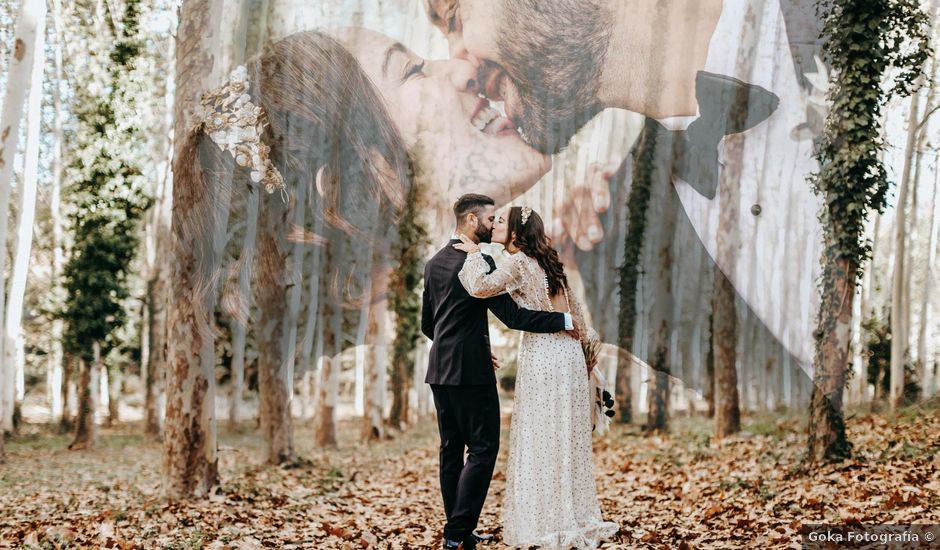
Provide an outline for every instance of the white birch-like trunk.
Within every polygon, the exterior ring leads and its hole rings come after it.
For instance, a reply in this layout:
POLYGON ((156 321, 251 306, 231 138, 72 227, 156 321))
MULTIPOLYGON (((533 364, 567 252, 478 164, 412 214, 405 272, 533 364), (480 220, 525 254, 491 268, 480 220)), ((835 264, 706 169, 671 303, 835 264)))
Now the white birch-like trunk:
MULTIPOLYGON (((173 140, 168 133, 168 138, 154 151, 154 155, 160 155, 165 163, 163 174, 157 185, 156 202, 146 227, 145 254, 148 275, 146 313, 147 322, 144 330, 147 334, 147 357, 142 369, 144 385, 144 419, 145 433, 157 437, 162 431, 165 371, 167 363, 167 306, 169 287, 169 271, 164 259, 169 255, 171 214, 173 201, 173 187, 171 171, 173 148, 173 140)), ((167 78, 164 91, 166 114, 163 127, 168 130, 173 127, 173 112, 175 85, 174 78, 167 78)), ((175 41, 170 40, 165 60, 168 71, 174 71, 175 41)))
MULTIPOLYGON (((15 371, 15 406, 22 402, 25 394, 25 363, 24 342, 22 333, 22 317, 27 279, 32 245, 39 166, 39 148, 41 128, 41 119, 43 67, 44 55, 35 55, 31 70, 26 122, 26 141, 23 176, 20 186, 16 233, 16 241, 4 329, 5 333, 4 362, 13 364, 15 371)), ((37 32, 36 51, 42 51, 44 43, 44 22, 40 22, 37 32)))
POLYGON ((366 366, 368 355, 366 346, 369 318, 370 304, 366 303, 360 309, 360 314, 355 345, 354 390, 354 408, 356 416, 363 416, 365 413, 365 380, 366 366))
POLYGON ((324 353, 324 344, 325 330, 324 326, 326 321, 322 311, 318 307, 316 337, 316 342, 313 356, 315 359, 313 366, 309 371, 311 374, 310 387, 310 391, 312 399, 311 406, 311 416, 315 415, 319 405, 318 401, 320 394, 318 385, 320 377, 319 368, 321 359, 324 353))
POLYGON ((916 139, 917 121, 919 117, 919 93, 914 93, 911 98, 908 126, 907 142, 902 175, 899 185, 895 219, 894 246, 895 259, 893 269, 891 311, 891 347, 889 403, 892 409, 898 408, 903 394, 905 353, 908 348, 908 341, 904 316, 905 306, 904 302, 905 294, 906 270, 907 218, 906 213, 916 139))
MULTIPOLYGON (((342 329, 342 311, 336 306, 330 303, 326 292, 321 287, 322 321, 323 336, 319 339, 326 351, 319 353, 319 375, 314 435, 315 445, 322 448, 337 446, 335 411, 338 399, 343 344, 342 329)), ((328 249, 325 252, 325 273, 329 273, 335 254, 334 250, 328 249)))
POLYGON ((99 415, 106 415, 110 408, 110 374, 108 370, 103 367, 98 375, 97 399, 96 404, 96 413, 99 415))
POLYGON ((927 354, 927 343, 931 335, 928 314, 930 308, 933 283, 936 273, 933 268, 936 257, 936 251, 940 216, 937 212, 938 185, 937 176, 940 170, 936 170, 934 176, 932 198, 930 204, 930 214, 928 247, 925 278, 922 291, 918 341, 918 354, 921 370, 922 399, 929 399, 936 391, 933 378, 930 374, 931 362, 927 354))
MULTIPOLYGON (((285 321, 284 339, 282 344, 288 390, 288 396, 293 396, 293 384, 296 361, 297 337, 297 331, 303 287, 303 271, 305 251, 305 245, 302 239, 298 239, 293 244, 291 252, 291 260, 289 278, 291 286, 285 321)), ((304 228, 307 203, 307 185, 298 185, 295 192, 296 196, 293 215, 293 223, 296 228, 304 228)))
MULTIPOLYGON (((301 369, 309 387, 307 389, 311 396, 315 396, 316 376, 307 376, 314 370, 322 353, 323 343, 323 318, 320 306, 320 280, 324 275, 321 271, 323 248, 322 244, 316 244, 312 252, 312 261, 309 273, 309 302, 307 308, 307 316, 301 350, 301 369)), ((313 233, 318 236, 323 234, 323 218, 319 216, 315 218, 313 233)))
MULTIPOLYGON (((927 238, 928 244, 927 259, 920 305, 916 363, 920 368, 921 397, 925 399, 931 395, 932 380, 929 375, 929 361, 926 345, 929 331, 928 324, 928 313, 930 305, 930 294, 934 251, 937 190, 937 177, 938 169, 935 165, 931 200, 928 205, 929 215, 927 226, 927 238)), ((930 118, 935 113, 937 96, 937 85, 938 57, 934 55, 931 64, 931 68, 929 76, 929 86, 925 109, 925 115, 918 125, 919 134, 917 154, 917 163, 919 168, 925 151, 930 118)), ((937 0, 933 1, 931 9, 934 26, 932 27, 936 32, 937 0)), ((908 283, 907 295, 909 303, 913 285, 908 283)), ((914 179, 919 182, 919 177, 914 179)))
MULTIPOLYGON (((377 440, 385 437, 384 415, 387 371, 388 367, 388 304, 386 298, 371 304, 368 315, 368 345, 364 346, 367 352, 364 387, 364 409, 363 440, 377 440)), ((370 278, 378 288, 387 288, 387 273, 385 269, 374 269, 370 278)))
MULTIPOLYGON (((907 205, 907 194, 910 186, 914 185, 916 194, 917 178, 911 178, 912 161, 917 153, 918 146, 923 139, 923 132, 918 139, 920 127, 920 95, 919 91, 912 94, 908 122, 908 130, 903 169, 899 188, 895 222, 895 261, 892 285, 891 328, 892 339, 891 354, 891 380, 889 398, 891 408, 895 409, 900 405, 905 385, 904 374, 904 365, 909 356, 910 298, 910 276, 908 272, 912 267, 905 264, 908 254, 906 248, 908 237, 906 209, 907 205)), ((938 4, 938 0, 932 0, 930 9, 931 29, 935 28, 938 4)), ((914 228, 916 223, 916 198, 912 210, 911 232, 914 228)), ((920 84, 923 80, 923 75, 918 79, 920 84)))
POLYGON ((874 282, 874 269, 876 258, 877 246, 881 215, 875 212, 875 218, 871 233, 872 246, 870 259, 865 267, 860 287, 859 303, 853 314, 853 351, 852 362, 855 374, 849 393, 849 402, 863 403, 868 401, 867 367, 868 363, 864 350, 865 346, 865 336, 862 326, 868 320, 871 297, 871 289, 874 282))
MULTIPOLYGON (((41 63, 46 5, 44 0, 25 0, 21 5, 14 29, 13 55, 8 68, 6 90, 0 115, 0 245, 4 253, 0 255, 0 319, 5 319, 6 304, 5 281, 6 248, 10 191, 12 183, 15 156, 18 148, 19 129, 26 99, 27 85, 31 78, 35 63, 41 63)), ((15 371, 11 362, 3 360, 0 370, 0 391, 0 429, 13 429, 13 413, 15 398, 15 371)), ((0 339, 0 360, 6 356, 3 350, 6 337, 0 339)), ((6 327, 0 333, 7 335, 6 327)))
MULTIPOLYGON (((53 114, 53 138, 52 181, 50 201, 53 241, 53 257, 52 276, 53 292, 58 295, 60 281, 63 271, 64 260, 63 247, 63 229, 61 207, 61 194, 64 170, 63 165, 63 112, 61 87, 64 80, 63 59, 64 34, 62 27, 62 14, 59 0, 52 0, 55 44, 53 49, 54 63, 54 82, 52 88, 53 114)), ((51 352, 48 359, 47 391, 50 405, 52 422, 60 422, 65 410, 63 397, 64 357, 62 338, 64 331, 64 320, 55 317, 52 322, 51 352)))

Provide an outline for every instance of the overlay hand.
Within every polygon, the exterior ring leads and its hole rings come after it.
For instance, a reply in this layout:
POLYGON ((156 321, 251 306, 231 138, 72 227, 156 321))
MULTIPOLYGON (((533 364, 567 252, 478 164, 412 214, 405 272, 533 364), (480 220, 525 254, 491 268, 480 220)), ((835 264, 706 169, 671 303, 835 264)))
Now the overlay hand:
POLYGON ((480 247, 474 242, 466 236, 462 234, 457 235, 461 242, 453 244, 452 246, 457 249, 469 253, 467 254, 475 253, 480 251, 480 247))
POLYGON ((604 234, 601 222, 598 214, 605 212, 609 209, 611 199, 609 185, 609 180, 619 168, 619 163, 592 163, 588 168, 585 182, 578 183, 570 189, 556 202, 554 215, 553 238, 558 241, 567 235, 580 250, 591 250, 593 246, 602 240, 604 234))

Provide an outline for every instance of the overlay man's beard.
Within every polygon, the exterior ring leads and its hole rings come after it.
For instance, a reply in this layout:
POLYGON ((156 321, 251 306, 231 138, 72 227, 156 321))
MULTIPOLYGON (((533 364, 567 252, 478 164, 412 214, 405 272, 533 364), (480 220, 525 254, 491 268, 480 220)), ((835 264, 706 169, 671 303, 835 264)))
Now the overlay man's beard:
POLYGON ((571 2, 566 0, 506 0, 503 12, 513 14, 512 22, 501 21, 498 31, 498 45, 504 68, 516 86, 522 105, 522 127, 528 142, 542 153, 550 154, 560 151, 582 126, 602 110, 598 94, 612 27, 611 13, 598 1, 571 2))
POLYGON ((480 243, 490 243, 492 236, 492 229, 489 229, 482 225, 479 225, 475 231, 475 234, 478 239, 480 243))

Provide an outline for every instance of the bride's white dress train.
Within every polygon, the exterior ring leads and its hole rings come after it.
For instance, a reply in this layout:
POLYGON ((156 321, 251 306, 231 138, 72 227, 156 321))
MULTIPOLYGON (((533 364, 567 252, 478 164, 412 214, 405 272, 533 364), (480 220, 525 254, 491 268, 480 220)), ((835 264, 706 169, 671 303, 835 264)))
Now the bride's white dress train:
MULTIPOLYGON (((511 546, 536 546, 553 549, 593 549, 620 529, 616 523, 602 521, 596 490, 592 449, 592 419, 589 381, 581 343, 565 333, 547 334, 523 333, 518 358, 502 519, 504 543, 511 546)), ((521 253, 512 254, 494 273, 486 274, 490 267, 480 253, 469 255, 460 276, 461 281, 470 293, 481 298, 507 292, 520 306, 530 310, 553 311, 545 274, 536 260, 521 253)), ((583 319, 576 301, 572 298, 569 303, 576 327, 585 335, 583 319)))

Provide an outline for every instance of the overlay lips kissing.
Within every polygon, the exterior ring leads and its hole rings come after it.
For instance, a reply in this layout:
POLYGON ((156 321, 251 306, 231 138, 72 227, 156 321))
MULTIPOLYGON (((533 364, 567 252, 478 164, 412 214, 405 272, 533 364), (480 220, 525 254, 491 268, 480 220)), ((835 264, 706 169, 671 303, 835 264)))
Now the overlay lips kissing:
MULTIPOLYGON (((668 165, 673 176, 688 183, 705 198, 713 199, 717 192, 720 164, 717 150, 725 136, 747 131, 769 118, 779 107, 779 97, 765 88, 723 75, 700 71, 696 74, 696 97, 701 115, 684 130, 669 130, 661 124, 656 123, 657 156, 668 165)), ((530 145, 526 132, 525 119, 518 111, 518 90, 506 73, 494 63, 486 61, 482 63, 478 79, 485 94, 491 101, 504 101, 506 116, 530 145)))

